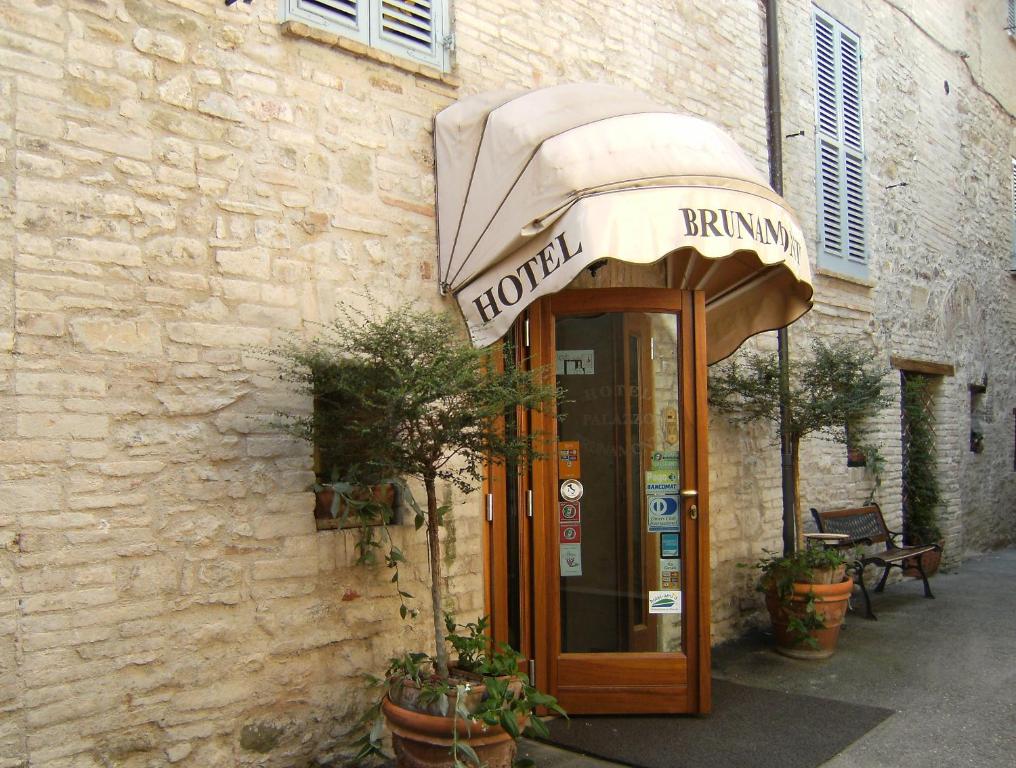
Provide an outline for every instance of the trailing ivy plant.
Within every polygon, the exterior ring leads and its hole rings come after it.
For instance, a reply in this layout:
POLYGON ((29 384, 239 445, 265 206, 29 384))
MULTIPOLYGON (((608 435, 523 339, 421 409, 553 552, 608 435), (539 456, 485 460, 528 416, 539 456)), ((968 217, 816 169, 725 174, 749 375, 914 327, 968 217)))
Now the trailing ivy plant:
MULTIPOLYGON (((799 486, 799 445, 804 436, 815 435, 847 445, 849 440, 877 461, 881 459, 876 447, 865 444, 860 424, 890 402, 886 392, 885 369, 876 362, 874 350, 849 339, 830 342, 815 339, 802 357, 791 365, 789 390, 786 402, 790 431, 794 496, 794 530, 801 532, 801 510, 799 486)), ((747 352, 709 369, 709 403, 735 423, 772 422, 779 425, 781 394, 779 363, 776 353, 747 352)))
POLYGON ((924 375, 905 375, 903 381, 902 403, 907 434, 904 448, 906 455, 903 480, 905 491, 904 520, 904 542, 911 545, 936 543, 942 539, 942 533, 937 520, 937 509, 942 499, 936 471, 935 440, 932 414, 927 406, 929 379, 924 375))

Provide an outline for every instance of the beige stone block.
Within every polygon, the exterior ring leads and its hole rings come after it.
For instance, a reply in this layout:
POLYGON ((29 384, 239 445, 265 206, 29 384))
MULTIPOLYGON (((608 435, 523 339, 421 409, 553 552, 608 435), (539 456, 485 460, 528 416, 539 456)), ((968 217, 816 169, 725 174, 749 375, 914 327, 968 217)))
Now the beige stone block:
POLYGON ((144 507, 151 497, 146 493, 114 493, 93 495, 75 494, 69 500, 69 507, 76 510, 85 509, 103 509, 127 507, 144 507))
POLYGON ((68 260, 81 260, 100 263, 111 263, 123 266, 142 266, 141 249, 135 244, 114 241, 79 238, 61 238, 55 241, 57 257, 68 260))
POLYGON ((159 91, 159 97, 165 102, 172 105, 185 108, 191 108, 193 105, 193 91, 189 79, 186 75, 179 75, 160 86, 159 91))
POLYGON ((93 439, 106 437, 109 433, 109 417, 101 415, 37 414, 17 414, 17 434, 21 437, 31 438, 38 437, 83 439, 93 439))
POLYGON ((115 63, 119 72, 135 81, 149 80, 154 79, 154 63, 149 59, 132 51, 120 49, 115 51, 115 63))
POLYGON ((34 372, 24 371, 17 376, 16 391, 18 395, 56 396, 95 395, 100 396, 105 395, 107 388, 107 381, 101 377, 78 374, 43 372, 34 372))
POLYGON ((84 589, 27 596, 22 599, 22 606, 26 614, 48 612, 52 611, 83 610, 98 606, 107 605, 117 600, 117 594, 115 589, 111 587, 100 587, 98 588, 84 589))
POLYGON ((169 236, 155 238, 145 245, 145 253, 147 257, 152 258, 163 266, 178 267, 196 267, 206 263, 208 257, 207 246, 199 240, 192 238, 169 236))
POLYGON ((232 97, 218 92, 213 92, 198 101, 197 110, 204 114, 234 122, 241 123, 247 119, 245 113, 232 97))
POLYGON ((152 145, 149 139, 120 131, 116 131, 92 125, 79 125, 72 122, 67 125, 67 140, 119 156, 124 156, 138 160, 149 160, 152 156, 152 145))
POLYGON ((178 63, 183 63, 186 56, 186 45, 180 40, 171 36, 143 28, 136 31, 133 40, 133 45, 139 51, 178 63))
POLYGON ((27 514, 37 512, 56 511, 62 508, 62 491, 59 483, 54 480, 26 480, 12 481, 8 480, 0 483, 0 509, 15 511, 20 514, 27 514))
POLYGON ((273 328, 297 329, 301 327, 302 319, 299 310, 258 305, 242 304, 237 309, 237 317, 243 322, 258 326, 273 328))
POLYGON ((123 320, 112 318, 80 318, 70 322, 71 335, 75 343, 92 352, 109 352, 148 355, 157 355, 162 353, 162 343, 159 325, 153 320, 123 320))
POLYGON ((257 581, 284 579, 315 576, 317 572, 316 552, 314 557, 291 557, 283 559, 266 560, 256 561, 252 567, 252 578, 257 581))
POLYGON ((114 477, 133 477, 158 473, 166 467, 166 462, 158 460, 128 460, 102 463, 97 466, 98 471, 103 475, 114 477))
POLYGON ((0 69, 11 69, 31 74, 36 76, 53 80, 60 80, 63 76, 63 69, 58 60, 53 61, 26 54, 0 47, 0 69))
POLYGON ((270 343, 271 335, 269 330, 241 326, 178 322, 167 324, 167 332, 172 341, 183 344, 194 344, 207 347, 221 347, 232 348, 250 345, 262 345, 270 343))
POLYGON ((45 312, 29 312, 19 311, 16 316, 16 331, 21 334, 56 337, 61 336, 65 333, 65 318, 61 314, 45 312))

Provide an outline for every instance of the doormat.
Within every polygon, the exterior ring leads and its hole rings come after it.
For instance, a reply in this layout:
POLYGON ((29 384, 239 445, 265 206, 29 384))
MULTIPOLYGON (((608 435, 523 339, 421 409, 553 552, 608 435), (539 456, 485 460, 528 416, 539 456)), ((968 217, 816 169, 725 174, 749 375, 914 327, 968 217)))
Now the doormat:
POLYGON ((722 680, 713 680, 713 712, 706 716, 580 716, 550 721, 550 737, 547 742, 566 749, 641 768, 815 768, 830 759, 892 714, 893 710, 746 686, 722 680))

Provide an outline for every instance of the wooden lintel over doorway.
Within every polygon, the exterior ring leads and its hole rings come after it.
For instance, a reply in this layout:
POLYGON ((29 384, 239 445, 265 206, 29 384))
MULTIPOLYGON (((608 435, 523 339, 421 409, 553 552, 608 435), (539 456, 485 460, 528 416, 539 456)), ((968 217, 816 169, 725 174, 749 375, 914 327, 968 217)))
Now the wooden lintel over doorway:
POLYGON ((936 362, 911 359, 898 356, 890 356, 890 363, 893 368, 910 373, 917 373, 930 375, 947 376, 953 376, 955 373, 955 367, 950 364, 936 362))

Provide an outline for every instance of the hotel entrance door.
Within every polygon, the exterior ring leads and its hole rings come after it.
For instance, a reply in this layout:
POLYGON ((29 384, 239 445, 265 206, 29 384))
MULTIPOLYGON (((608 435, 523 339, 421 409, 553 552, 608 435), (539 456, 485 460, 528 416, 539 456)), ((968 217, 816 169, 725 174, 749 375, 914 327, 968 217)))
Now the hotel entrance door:
POLYGON ((708 580, 705 441, 705 376, 702 331, 703 301, 693 293, 667 289, 567 290, 541 301, 530 309, 531 365, 548 367, 564 394, 556 414, 532 414, 531 430, 552 438, 531 472, 532 512, 517 529, 522 544, 506 559, 519 568, 508 603, 519 599, 520 611, 506 623, 522 629, 512 631, 532 660, 537 684, 557 697, 566 710, 573 713, 669 713, 709 711, 708 580))

